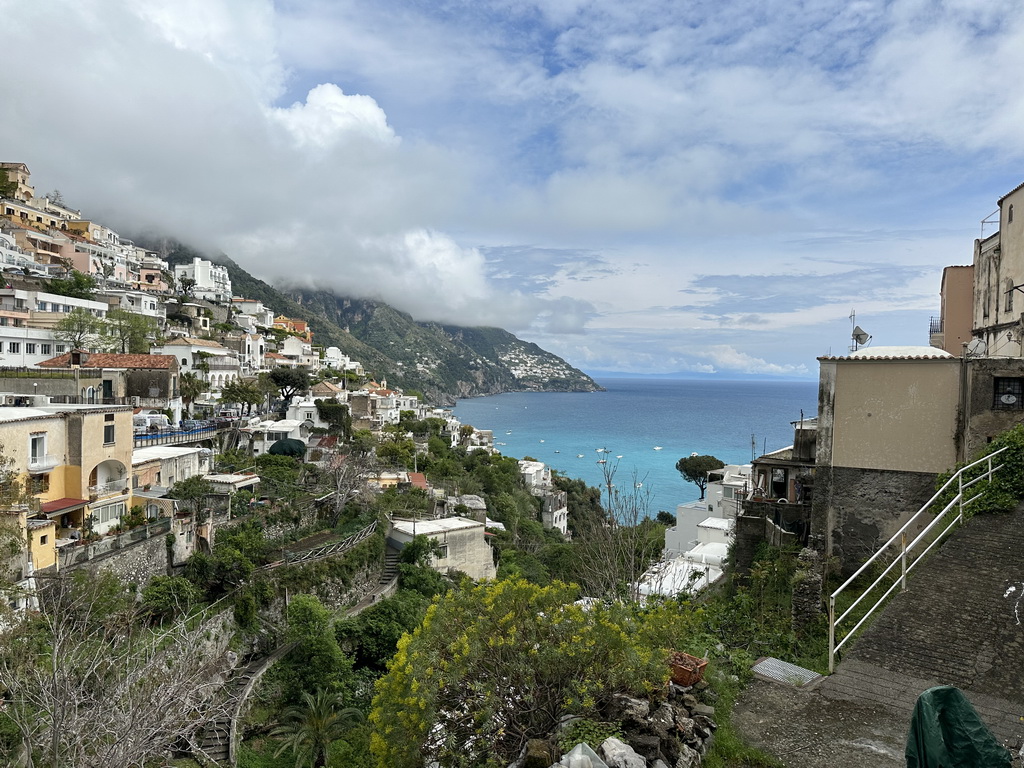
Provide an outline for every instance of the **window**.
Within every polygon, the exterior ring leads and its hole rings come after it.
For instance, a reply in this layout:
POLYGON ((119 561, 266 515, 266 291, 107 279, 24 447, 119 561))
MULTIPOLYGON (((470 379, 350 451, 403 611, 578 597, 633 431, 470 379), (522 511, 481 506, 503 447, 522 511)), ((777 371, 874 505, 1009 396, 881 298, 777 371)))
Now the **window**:
POLYGON ((65 345, 59 344, 55 346, 55 353, 60 354, 64 353, 66 348, 65 345))
POLYGON ((105 414, 104 437, 104 444, 111 444, 115 442, 115 433, 114 414, 105 414))
POLYGON ((448 556, 448 546, 447 542, 442 544, 438 544, 437 548, 436 559, 446 559, 448 556))
POLYGON ((20 353, 20 342, 8 342, 8 352, 12 354, 16 354, 20 353))
POLYGON ((43 461, 46 451, 46 433, 37 433, 30 435, 30 463, 38 463, 43 461))
POLYGON ((1013 310, 1013 295, 1015 290, 1012 279, 1007 278, 1005 282, 1006 288, 1004 310, 1008 312, 1013 310))
POLYGON ((48 541, 48 535, 43 534, 45 535, 40 535, 39 541, 40 545, 46 545, 48 541))
POLYGON ((125 503, 116 503, 93 510, 92 518, 95 522, 100 524, 112 522, 118 520, 125 514, 125 503))
POLYGON ((48 355, 52 354, 51 349, 52 351, 52 345, 47 343, 40 344, 41 350, 41 354, 48 355))
POLYGON ((32 355, 36 354, 36 343, 26 343, 25 350, 26 354, 32 354, 32 355))
POLYGON ((1021 409, 1024 405, 1024 379, 1018 378, 1005 378, 995 377, 994 382, 994 390, 993 409, 1021 409))
POLYGON ((1013 205, 1011 204, 1008 209, 1008 223, 1012 223, 1013 221, 1013 205))

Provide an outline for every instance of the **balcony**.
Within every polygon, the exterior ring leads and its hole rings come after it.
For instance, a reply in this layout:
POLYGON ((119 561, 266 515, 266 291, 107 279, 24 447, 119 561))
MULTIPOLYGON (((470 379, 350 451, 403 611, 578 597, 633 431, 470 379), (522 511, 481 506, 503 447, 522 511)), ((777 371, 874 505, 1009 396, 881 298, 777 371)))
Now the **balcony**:
POLYGON ((58 456, 48 455, 35 455, 30 457, 28 463, 28 469, 29 473, 37 473, 46 472, 51 470, 60 464, 60 460, 58 456))
POLYGON ((929 325, 929 346, 944 349, 944 335, 943 322, 941 317, 931 317, 929 325))
POLYGON ((88 490, 91 499, 94 499, 124 492, 127 488, 127 479, 119 479, 115 480, 110 480, 104 483, 98 484, 93 486, 89 486, 88 490))

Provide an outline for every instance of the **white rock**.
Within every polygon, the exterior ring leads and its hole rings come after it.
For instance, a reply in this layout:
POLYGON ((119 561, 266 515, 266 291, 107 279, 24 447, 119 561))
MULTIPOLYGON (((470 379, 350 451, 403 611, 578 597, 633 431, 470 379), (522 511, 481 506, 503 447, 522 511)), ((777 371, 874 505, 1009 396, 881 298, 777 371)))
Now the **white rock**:
POLYGON ((633 748, 616 738, 610 737, 602 743, 600 750, 609 768, 646 768, 646 760, 635 752, 633 748))

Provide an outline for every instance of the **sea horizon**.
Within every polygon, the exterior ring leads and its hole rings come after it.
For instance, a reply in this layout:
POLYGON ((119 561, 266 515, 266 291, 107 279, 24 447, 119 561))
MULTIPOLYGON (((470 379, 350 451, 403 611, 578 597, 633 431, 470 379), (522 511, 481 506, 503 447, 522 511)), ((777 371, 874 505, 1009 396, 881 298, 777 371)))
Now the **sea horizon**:
POLYGON ((659 510, 675 514, 677 506, 699 499, 698 487, 685 481, 674 468, 678 459, 695 453, 713 455, 727 464, 746 464, 761 454, 793 444, 793 421, 816 416, 817 381, 753 381, 610 377, 596 380, 606 391, 578 393, 550 392, 517 392, 458 400, 454 413, 463 423, 494 431, 495 448, 507 456, 536 459, 569 477, 577 477, 607 494, 603 471, 613 465, 615 487, 619 492, 631 488, 643 493, 648 503, 647 514, 654 518, 659 510))

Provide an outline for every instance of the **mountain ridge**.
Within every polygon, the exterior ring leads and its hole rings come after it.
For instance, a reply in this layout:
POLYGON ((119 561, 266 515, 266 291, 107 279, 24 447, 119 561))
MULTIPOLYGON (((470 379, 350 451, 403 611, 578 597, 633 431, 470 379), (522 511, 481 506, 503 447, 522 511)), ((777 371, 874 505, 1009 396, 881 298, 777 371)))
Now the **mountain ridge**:
POLYGON ((261 301, 279 314, 308 322, 318 345, 338 347, 343 353, 363 364, 374 376, 386 379, 389 385, 421 391, 429 402, 450 406, 456 399, 518 391, 598 391, 602 389, 592 378, 559 357, 500 328, 468 327, 414 320, 412 316, 380 301, 340 296, 328 290, 293 287, 278 288, 255 277, 227 255, 209 256, 181 243, 170 242, 158 249, 170 265, 188 263, 196 256, 227 266, 234 295, 261 301))

